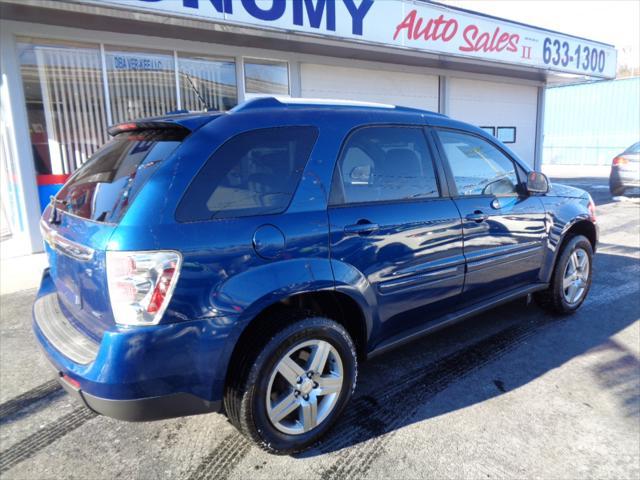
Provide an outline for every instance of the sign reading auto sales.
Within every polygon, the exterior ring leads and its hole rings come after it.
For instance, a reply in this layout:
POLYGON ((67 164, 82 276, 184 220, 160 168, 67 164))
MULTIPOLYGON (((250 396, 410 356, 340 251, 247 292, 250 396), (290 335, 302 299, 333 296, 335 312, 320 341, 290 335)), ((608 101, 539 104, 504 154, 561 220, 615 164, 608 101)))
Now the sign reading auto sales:
MULTIPOLYGON (((616 70, 616 51, 612 46, 508 21, 417 0, 83 0, 90 3, 113 4, 130 8, 156 11, 172 15, 196 17, 219 22, 265 27, 279 30, 300 32, 418 50, 428 53, 477 58, 482 60, 529 66, 562 72, 582 74, 596 77, 614 78, 616 70)), ((551 4, 542 2, 540 8, 550 8, 551 4)))

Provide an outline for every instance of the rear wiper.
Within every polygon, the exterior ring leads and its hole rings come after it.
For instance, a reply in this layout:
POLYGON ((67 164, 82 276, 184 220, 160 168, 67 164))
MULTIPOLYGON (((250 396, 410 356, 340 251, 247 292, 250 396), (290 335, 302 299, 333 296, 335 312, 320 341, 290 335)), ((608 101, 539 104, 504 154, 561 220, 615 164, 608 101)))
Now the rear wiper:
POLYGON ((60 223, 60 219, 58 214, 58 210, 56 206, 58 204, 65 206, 69 203, 65 200, 59 199, 52 195, 50 198, 50 202, 52 206, 49 218, 48 217, 48 222, 55 225, 60 223))

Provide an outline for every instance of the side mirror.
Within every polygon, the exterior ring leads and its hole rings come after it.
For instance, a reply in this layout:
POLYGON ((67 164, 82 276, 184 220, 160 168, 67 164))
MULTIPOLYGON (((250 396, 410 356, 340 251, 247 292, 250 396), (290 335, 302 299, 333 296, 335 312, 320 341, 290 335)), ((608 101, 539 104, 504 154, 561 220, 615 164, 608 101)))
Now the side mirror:
POLYGON ((544 174, 540 172, 533 171, 528 174, 526 188, 529 193, 547 193, 549 190, 549 183, 548 178, 544 174))

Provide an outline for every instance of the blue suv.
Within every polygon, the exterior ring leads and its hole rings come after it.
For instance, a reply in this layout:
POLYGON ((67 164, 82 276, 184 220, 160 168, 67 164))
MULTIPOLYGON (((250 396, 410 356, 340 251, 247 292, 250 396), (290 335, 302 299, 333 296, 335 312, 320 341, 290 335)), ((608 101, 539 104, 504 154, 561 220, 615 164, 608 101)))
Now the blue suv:
POLYGON ((73 175, 43 213, 41 227, 49 260, 33 310, 35 334, 66 390, 95 412, 125 420, 149 420, 208 412, 223 412, 242 433, 270 452, 290 453, 306 448, 326 433, 346 406, 356 386, 358 362, 517 297, 533 294, 544 307, 561 314, 573 312, 582 304, 590 288, 597 235, 594 203, 585 191, 549 183, 544 175, 533 171, 506 147, 478 128, 426 111, 375 104, 260 98, 240 105, 227 113, 178 114, 117 125, 109 130, 113 138, 73 175))

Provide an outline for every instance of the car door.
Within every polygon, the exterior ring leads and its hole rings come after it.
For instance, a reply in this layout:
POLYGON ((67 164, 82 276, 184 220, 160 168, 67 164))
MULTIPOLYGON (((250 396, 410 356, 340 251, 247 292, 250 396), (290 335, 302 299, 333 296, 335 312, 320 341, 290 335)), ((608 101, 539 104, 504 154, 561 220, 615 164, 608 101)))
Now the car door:
POLYGON ((461 219, 452 199, 441 194, 432 152, 427 143, 424 128, 417 126, 369 126, 355 130, 346 140, 335 168, 329 207, 331 260, 335 271, 356 270, 364 276, 375 292, 380 323, 372 335, 380 340, 421 325, 436 317, 453 304, 462 290, 464 277, 464 263, 461 219))
POLYGON ((537 196, 528 194, 525 189, 526 175, 523 169, 497 145, 480 136, 470 132, 447 129, 435 129, 436 142, 443 158, 449 189, 460 212, 463 224, 464 252, 466 260, 466 276, 463 296, 464 300, 472 302, 482 297, 489 297, 507 290, 537 282, 543 258, 546 235, 544 205, 537 196))

